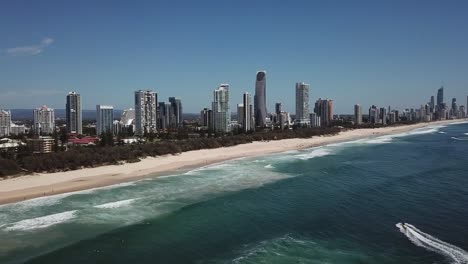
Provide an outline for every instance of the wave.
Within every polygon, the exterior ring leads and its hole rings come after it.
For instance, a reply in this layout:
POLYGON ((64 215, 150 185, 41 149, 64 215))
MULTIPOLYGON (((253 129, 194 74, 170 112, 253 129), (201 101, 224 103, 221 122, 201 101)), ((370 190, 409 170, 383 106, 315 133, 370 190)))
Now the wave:
POLYGON ((446 132, 442 131, 437 132, 440 134, 446 134, 446 132))
POLYGON ((451 139, 459 141, 468 141, 468 138, 463 138, 451 137, 451 139))
POLYGON ((453 260, 453 263, 464 264, 468 264, 468 252, 467 252, 460 248, 438 239, 428 234, 423 232, 412 225, 405 223, 404 228, 402 223, 395 224, 406 237, 414 244, 418 246, 426 249, 443 255, 453 260))
POLYGON ((464 133, 464 135, 468 135, 468 133, 464 133))
POLYGON ((141 198, 132 198, 134 199, 130 199, 113 202, 103 204, 94 206, 95 208, 108 209, 112 209, 127 206, 131 204, 135 201, 141 198))
POLYGON ((66 222, 76 217, 75 216, 76 210, 72 210, 74 211, 69 211, 50 215, 29 219, 19 221, 10 225, 8 223, 6 226, 5 231, 27 231, 37 229, 45 228, 54 225, 66 222))
POLYGON ((296 157, 303 160, 307 160, 318 157, 326 156, 332 154, 332 151, 329 149, 320 147, 315 149, 312 151, 313 152, 296 155, 294 156, 296 157))
POLYGON ((264 166, 264 168, 271 169, 276 168, 271 164, 267 164, 269 165, 264 166))

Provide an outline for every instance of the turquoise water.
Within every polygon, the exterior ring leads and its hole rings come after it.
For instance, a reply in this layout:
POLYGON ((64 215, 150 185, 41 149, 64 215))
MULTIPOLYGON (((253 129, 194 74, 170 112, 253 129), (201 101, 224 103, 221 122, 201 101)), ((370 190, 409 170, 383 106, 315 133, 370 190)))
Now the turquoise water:
POLYGON ((236 160, 177 174, 80 192, 60 195, 0 206, 0 263, 260 263, 468 263, 468 199, 468 123, 447 126, 434 126, 398 135, 359 140, 300 151, 293 151, 270 156, 236 160), (408 229, 397 226, 399 222, 409 222, 408 229))

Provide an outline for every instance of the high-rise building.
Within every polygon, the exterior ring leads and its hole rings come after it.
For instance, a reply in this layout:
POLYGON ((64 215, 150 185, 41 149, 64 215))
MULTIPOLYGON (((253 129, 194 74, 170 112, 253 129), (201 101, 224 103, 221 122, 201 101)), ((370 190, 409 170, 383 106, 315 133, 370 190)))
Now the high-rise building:
POLYGON ((275 105, 275 112, 278 117, 283 110, 283 106, 281 102, 277 102, 275 105))
POLYGON ((171 128, 173 123, 174 117, 173 108, 171 103, 165 102, 159 102, 158 106, 159 110, 158 119, 158 129, 162 130, 166 130, 171 128))
POLYGON ((431 96, 430 101, 430 113, 434 113, 435 111, 435 101, 434 96, 431 96))
POLYGON ((296 83, 296 122, 301 125, 307 125, 310 123, 309 108, 309 92, 310 88, 309 84, 307 84, 303 82, 299 83, 296 83))
POLYGON ((266 123, 267 112, 266 105, 266 71, 258 71, 256 77, 255 93, 254 100, 254 107, 255 115, 254 113, 255 121, 255 125, 260 127, 264 127, 266 123))
POLYGON ((310 121, 311 127, 319 127, 321 126, 320 117, 321 116, 319 116, 315 113, 310 113, 310 121))
POLYGON ((101 135, 101 134, 109 132, 113 132, 113 106, 105 105, 96 105, 96 131, 97 135, 101 135))
POLYGON ((314 112, 320 117, 321 125, 326 127, 330 125, 332 120, 333 120, 333 100, 327 99, 323 99, 319 98, 315 103, 314 112))
POLYGON ((354 107, 354 116, 355 124, 358 125, 362 124, 362 107, 358 104, 357 103, 354 107))
POLYGON ((45 105, 40 108, 35 109, 33 113, 33 117, 34 121, 33 128, 34 131, 37 136, 44 135, 48 135, 54 133, 55 129, 55 120, 54 109, 46 107, 45 105))
POLYGON ((172 111, 171 109, 172 115, 170 118, 170 123, 172 128, 178 128, 182 127, 183 123, 182 114, 182 106, 181 99, 179 98, 173 97, 169 97, 169 101, 171 105, 172 111))
POLYGON ((252 103, 252 98, 250 93, 244 93, 243 98, 243 106, 244 108, 242 121, 243 127, 244 132, 248 132, 253 130, 255 129, 254 122, 255 124, 254 115, 254 111, 252 103))
POLYGON ((451 112, 453 117, 457 117, 458 115, 458 106, 456 102, 456 98, 453 98, 452 101, 451 112))
POLYGON ((11 118, 11 112, 8 110, 4 110, 0 109, 0 137, 7 137, 10 135, 11 123, 12 125, 11 118))
POLYGON ((200 125, 203 127, 208 128, 210 123, 209 113, 209 109, 207 108, 203 108, 205 109, 201 110, 200 115, 201 121, 200 125))
POLYGON ((237 121, 240 126, 243 127, 244 115, 244 105, 242 104, 237 104, 237 121))
POLYGON ((438 89, 437 96, 437 106, 440 107, 444 102, 444 88, 442 85, 442 87, 438 89))
POLYGON ((77 134, 82 134, 82 117, 81 98, 80 94, 79 94, 75 92, 69 92, 66 99, 66 115, 67 129, 68 133, 77 134))
POLYGON ((142 136, 146 133, 157 133, 157 93, 153 91, 149 90, 140 90, 135 92, 135 126, 134 130, 136 136, 142 136))
POLYGON ((214 90, 213 97, 212 107, 213 115, 213 130, 216 132, 220 132, 225 133, 230 131, 230 119, 229 96, 229 84, 221 84, 218 88, 214 90))
POLYGON ((386 125, 387 121, 387 116, 386 109, 384 108, 380 108, 379 117, 379 118, 381 122, 381 124, 386 125))
POLYGON ((378 106, 372 105, 369 109, 369 123, 374 124, 379 123, 379 111, 377 107, 378 106))

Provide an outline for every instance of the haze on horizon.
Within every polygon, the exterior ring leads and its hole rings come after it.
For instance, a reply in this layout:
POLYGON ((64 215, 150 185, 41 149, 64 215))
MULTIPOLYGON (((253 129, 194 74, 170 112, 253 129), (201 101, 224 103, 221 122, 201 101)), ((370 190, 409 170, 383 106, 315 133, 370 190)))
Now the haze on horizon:
POLYGON ((189 1, 141 1, 137 3, 110 1, 85 1, 10 1, 3 3, 0 13, 0 108, 34 108, 45 104, 56 109, 64 109, 66 93, 77 90, 83 97, 83 109, 94 109, 96 104, 111 104, 117 109, 133 107, 133 91, 140 89, 152 89, 158 92, 159 102, 175 95, 183 100, 184 112, 198 113, 202 107, 209 107, 214 89, 221 83, 229 83, 231 88, 231 111, 235 111, 235 104, 242 102, 242 92, 254 92, 256 71, 267 70, 267 108, 272 111, 275 102, 282 101, 287 111, 294 112, 294 84, 303 81, 311 85, 311 106, 318 97, 331 98, 335 101, 336 113, 352 113, 354 103, 360 103, 364 109, 373 104, 398 108, 417 107, 427 102, 441 85, 445 85, 445 102, 450 103, 452 97, 456 97, 459 105, 465 105, 468 92, 468 37, 466 33, 468 2, 464 1, 340 1, 189 1))

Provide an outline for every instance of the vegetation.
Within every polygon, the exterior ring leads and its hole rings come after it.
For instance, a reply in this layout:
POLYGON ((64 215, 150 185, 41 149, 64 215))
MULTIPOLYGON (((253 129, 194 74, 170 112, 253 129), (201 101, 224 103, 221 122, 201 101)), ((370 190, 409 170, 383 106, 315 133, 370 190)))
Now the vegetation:
MULTIPOLYGON (((295 138, 309 138, 315 136, 336 134, 341 130, 338 128, 304 128, 306 129, 283 130, 277 130, 266 132, 259 132, 246 134, 230 135, 215 135, 209 134, 204 137, 194 138, 189 138, 188 133, 183 131, 175 136, 166 135, 162 135, 157 142, 155 139, 156 135, 148 135, 149 138, 148 143, 125 145, 118 144, 113 147, 113 140, 111 134, 105 134, 101 135, 101 142, 98 146, 78 147, 71 147, 66 151, 61 151, 42 154, 36 154, 25 151, 20 151, 16 156, 8 155, 2 152, 0 160, 0 177, 17 174, 23 170, 27 172, 52 172, 74 170, 85 167, 94 167, 103 165, 118 164, 122 162, 136 162, 145 157, 152 156, 172 155, 187 151, 205 149, 210 149, 222 147, 226 147, 258 141, 265 141, 295 138)), ((60 140, 65 139, 62 133, 60 140)))

